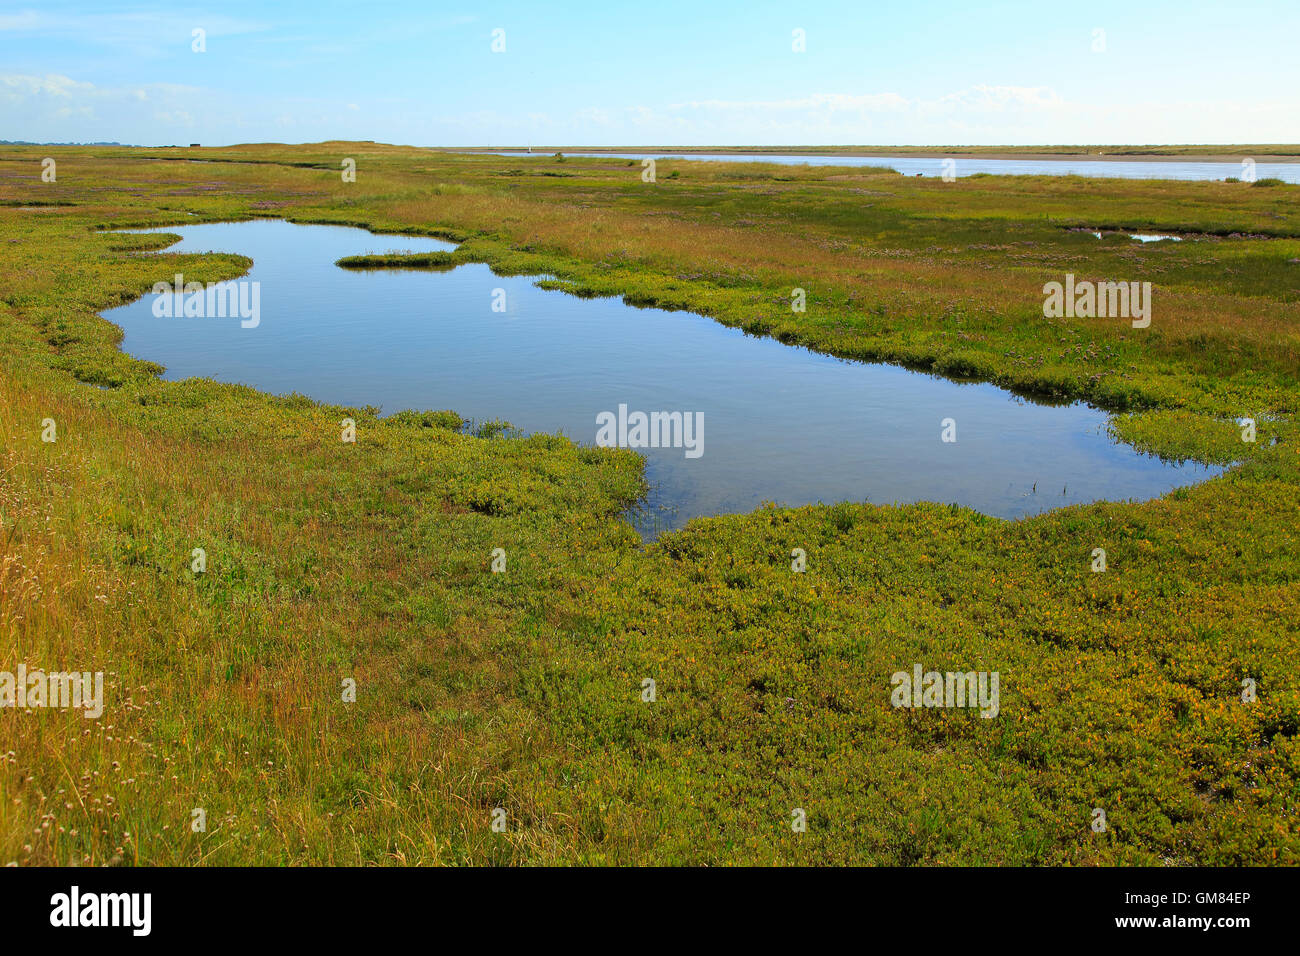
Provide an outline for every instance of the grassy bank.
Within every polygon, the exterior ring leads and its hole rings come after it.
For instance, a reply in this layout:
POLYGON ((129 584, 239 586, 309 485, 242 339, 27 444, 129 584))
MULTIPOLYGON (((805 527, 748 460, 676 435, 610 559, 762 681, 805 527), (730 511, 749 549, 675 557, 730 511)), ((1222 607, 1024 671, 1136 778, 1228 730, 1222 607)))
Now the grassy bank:
POLYGON ((661 161, 650 185, 636 160, 472 156, 344 143, 223 149, 5 148, 0 155, 0 665, 107 671, 105 715, 0 709, 0 863, 1064 863, 1297 864, 1300 557, 1300 446, 1294 419, 1300 388, 1300 187, 1039 177, 908 178, 875 169, 661 161), (1150 503, 1079 506, 1011 524, 940 504, 893 507, 846 503, 700 520, 644 550, 620 514, 643 485, 636 456, 486 427, 469 434, 456 414, 429 410, 388 417, 204 381, 162 382, 157 367, 122 354, 119 331, 97 315, 179 272, 203 282, 240 275, 246 258, 159 253, 167 239, 100 230, 258 216, 452 239, 457 252, 416 263, 383 254, 354 266, 435 268, 478 260, 570 292, 680 309, 844 357, 885 361, 1108 406, 1127 440, 1169 456, 1240 463, 1221 478, 1150 503), (1157 297, 1149 329, 1110 319, 1044 319, 1042 285, 1069 272, 1080 278, 1153 281, 1157 297), (890 675, 920 662, 928 669, 1000 672, 1001 714, 891 708, 890 675), (1139 245, 1124 232, 1178 232, 1185 242, 1139 245), (1256 418, 1259 440, 1243 444, 1235 418, 1256 418), (42 157, 57 160, 57 182, 40 182, 42 157), (357 421, 356 444, 339 441, 343 417, 357 421), (790 572, 791 549, 807 551, 807 573, 790 572), (1106 549, 1107 572, 1091 572, 1093 548, 1106 549), (490 572, 492 549, 506 551, 506 573, 490 572), (808 832, 791 830, 792 809, 807 811, 808 832), (791 311, 793 289, 807 291, 807 312, 791 311), (57 442, 41 441, 44 419, 57 422, 57 442), (193 548, 205 550, 206 572, 191 571, 193 548), (356 182, 342 182, 343 159, 356 160, 356 182))

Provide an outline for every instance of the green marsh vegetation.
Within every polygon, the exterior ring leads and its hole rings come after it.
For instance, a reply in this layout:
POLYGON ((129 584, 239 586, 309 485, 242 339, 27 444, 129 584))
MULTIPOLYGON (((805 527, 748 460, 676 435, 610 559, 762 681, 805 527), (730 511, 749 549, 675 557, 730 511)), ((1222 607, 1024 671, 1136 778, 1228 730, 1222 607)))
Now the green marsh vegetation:
POLYGON ((0 166, 0 665, 106 671, 105 715, 0 709, 0 862, 63 864, 400 864, 455 863, 1294 864, 1299 862, 1300 484, 1300 187, 1045 177, 909 178, 876 169, 659 161, 657 184, 613 158, 460 156, 369 143, 193 149, 4 147, 0 166), (478 261, 571 292, 694 311, 779 341, 1110 407, 1119 435, 1156 454, 1238 464, 1222 477, 1151 502, 1081 505, 1011 524, 941 503, 894 507, 848 503, 703 519, 644 548, 621 515, 643 489, 638 457, 546 436, 519 437, 498 422, 468 430, 454 411, 342 409, 203 380, 161 382, 158 367, 120 352, 120 333, 97 314, 181 273, 199 282, 235 278, 250 264, 238 255, 167 254, 165 237, 102 231, 258 216, 448 238, 461 244, 445 261, 363 263, 412 266, 478 261), (889 676, 920 661, 927 669, 1000 672, 1001 713, 892 709, 889 676), (1155 283, 1153 323, 1042 317, 1042 285, 1063 276, 1155 283), (1185 242, 1145 244, 1092 230, 1177 233, 1185 242), (40 182, 42 157, 58 160, 57 183, 40 182), (1240 417, 1257 420, 1257 442, 1241 442, 1240 417), (342 418, 356 420, 357 443, 340 442, 342 418), (790 311, 793 288, 807 290, 807 312, 790 311), (58 422, 58 442, 41 442, 43 419, 58 422), (808 832, 791 831, 792 809, 807 811, 808 832), (206 550, 207 571, 191 572, 191 549, 206 550), (807 571, 791 573, 791 549, 806 551, 807 571), (507 571, 490 572, 492 549, 506 551, 507 571), (356 183, 340 181, 345 157, 356 159, 356 183), (508 811, 506 833, 490 829, 496 807, 508 811), (356 703, 341 701, 343 679, 356 679, 356 703), (207 832, 191 830, 192 809, 206 810, 207 832), (1093 808, 1106 810, 1107 831, 1090 829, 1093 808), (1091 572, 1093 549, 1105 549, 1107 571, 1091 572))
POLYGON ((460 263, 453 252, 439 252, 415 254, 405 254, 398 252, 349 256, 338 259, 336 264, 344 268, 363 269, 396 268, 431 269, 453 267, 460 263))

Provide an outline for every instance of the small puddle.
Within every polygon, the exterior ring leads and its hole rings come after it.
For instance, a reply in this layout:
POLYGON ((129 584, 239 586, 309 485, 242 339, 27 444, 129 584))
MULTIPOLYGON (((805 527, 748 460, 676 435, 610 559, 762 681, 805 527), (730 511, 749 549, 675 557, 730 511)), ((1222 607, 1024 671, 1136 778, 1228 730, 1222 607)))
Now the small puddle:
POLYGON ((279 394, 298 392, 333 405, 378 405, 386 414, 406 409, 451 409, 473 421, 506 420, 525 431, 559 432, 582 444, 596 444, 600 418, 637 435, 635 412, 683 413, 682 422, 703 420, 703 434, 674 431, 680 447, 643 449, 652 490, 636 522, 647 537, 701 515, 747 512, 770 500, 785 505, 841 501, 958 503, 998 517, 1015 518, 1091 500, 1148 499, 1219 474, 1220 467, 1161 461, 1110 438, 1106 413, 1083 403, 1054 405, 1028 400, 988 384, 965 384, 888 365, 849 362, 750 335, 690 313, 628 307, 619 298, 587 299, 537 288, 532 277, 497 277, 485 265, 471 264, 440 272, 342 269, 333 264, 342 256, 395 251, 426 252, 453 248, 435 239, 374 235, 359 229, 260 220, 155 229, 184 237, 167 251, 239 253, 255 260, 246 280, 260 283, 260 319, 254 328, 235 318, 160 318, 153 315, 153 294, 103 314, 124 330, 124 351, 165 365, 168 380, 202 375, 279 394), (944 419, 951 419, 956 442, 944 442, 944 419))
MULTIPOLYGON (((1127 236, 1131 239, 1137 240, 1144 243, 1156 242, 1166 240, 1177 242, 1182 242, 1184 237, 1172 235, 1160 234, 1128 233, 1127 236)), ((1089 231, 1091 235, 1098 239, 1102 239, 1104 234, 1100 231, 1089 231)))

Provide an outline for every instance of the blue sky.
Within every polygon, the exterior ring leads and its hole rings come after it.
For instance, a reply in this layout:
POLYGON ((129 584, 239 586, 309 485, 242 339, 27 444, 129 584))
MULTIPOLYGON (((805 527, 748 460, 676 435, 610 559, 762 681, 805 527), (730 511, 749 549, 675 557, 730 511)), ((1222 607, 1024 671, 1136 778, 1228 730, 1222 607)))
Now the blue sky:
POLYGON ((1300 0, 1033 2, 740 2, 655 0, 651 2, 453 3, 225 2, 205 5, 21 2, 0 2, 0 139, 226 144, 242 142, 365 139, 419 145, 671 145, 1173 143, 1300 142, 1300 0), (194 52, 193 30, 205 30, 205 52, 194 52), (504 52, 492 52, 493 30, 504 30, 504 52), (795 29, 805 31, 806 52, 793 51, 795 29))

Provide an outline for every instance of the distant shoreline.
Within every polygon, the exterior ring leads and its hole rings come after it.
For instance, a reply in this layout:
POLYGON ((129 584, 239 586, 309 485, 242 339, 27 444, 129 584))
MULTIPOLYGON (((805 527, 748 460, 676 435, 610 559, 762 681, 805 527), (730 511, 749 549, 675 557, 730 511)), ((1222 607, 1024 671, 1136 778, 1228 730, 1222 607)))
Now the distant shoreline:
MULTIPOLYGON (((1118 162, 1239 162, 1248 156, 1259 162, 1282 163, 1300 163, 1300 146, 1276 145, 1257 145, 1236 147, 1167 147, 1173 149, 1206 150, 1199 152, 1159 152, 1159 148, 1113 147, 1113 152, 1105 147, 1064 147, 1044 152, 1042 147, 1023 148, 1013 147, 729 147, 580 147, 532 146, 532 155, 575 154, 713 155, 840 156, 848 158, 949 158, 1075 162, 1082 161, 1118 162)), ((479 147, 424 147, 435 151, 463 153, 526 153, 529 147, 479 147)))

